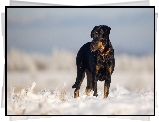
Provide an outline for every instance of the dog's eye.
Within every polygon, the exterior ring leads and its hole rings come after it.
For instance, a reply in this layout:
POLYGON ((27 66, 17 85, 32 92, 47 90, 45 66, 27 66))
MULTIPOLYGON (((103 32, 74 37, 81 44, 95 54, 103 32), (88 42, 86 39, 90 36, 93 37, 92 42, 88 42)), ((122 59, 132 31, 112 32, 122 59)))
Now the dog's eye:
POLYGON ((98 32, 94 32, 97 34, 98 34, 98 32))

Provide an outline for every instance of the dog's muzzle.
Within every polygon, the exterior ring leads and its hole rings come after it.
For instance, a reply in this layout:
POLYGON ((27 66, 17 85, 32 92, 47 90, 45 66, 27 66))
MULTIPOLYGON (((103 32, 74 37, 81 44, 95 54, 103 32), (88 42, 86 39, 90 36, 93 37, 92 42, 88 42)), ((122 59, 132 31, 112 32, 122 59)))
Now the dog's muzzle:
POLYGON ((102 39, 94 38, 92 41, 90 46, 91 50, 91 51, 95 51, 99 49, 100 48, 98 44, 100 44, 98 43, 103 41, 103 37, 102 39))

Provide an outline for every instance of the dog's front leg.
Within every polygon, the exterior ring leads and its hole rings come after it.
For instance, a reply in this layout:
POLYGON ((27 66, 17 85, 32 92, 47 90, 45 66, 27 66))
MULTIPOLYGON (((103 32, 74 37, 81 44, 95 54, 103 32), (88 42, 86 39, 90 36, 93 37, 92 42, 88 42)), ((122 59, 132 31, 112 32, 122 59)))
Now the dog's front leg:
POLYGON ((99 68, 96 64, 92 73, 92 83, 94 94, 92 95, 97 97, 98 96, 97 91, 97 83, 98 79, 97 81, 97 75, 99 68))
POLYGON ((98 96, 97 91, 97 79, 94 73, 93 76, 93 80, 92 81, 94 94, 92 95, 97 97, 98 96))
POLYGON ((105 81, 104 86, 104 98, 107 98, 109 93, 110 82, 105 81))
POLYGON ((109 93, 109 89, 111 81, 111 74, 109 72, 109 74, 105 81, 104 86, 104 98, 107 98, 109 93))

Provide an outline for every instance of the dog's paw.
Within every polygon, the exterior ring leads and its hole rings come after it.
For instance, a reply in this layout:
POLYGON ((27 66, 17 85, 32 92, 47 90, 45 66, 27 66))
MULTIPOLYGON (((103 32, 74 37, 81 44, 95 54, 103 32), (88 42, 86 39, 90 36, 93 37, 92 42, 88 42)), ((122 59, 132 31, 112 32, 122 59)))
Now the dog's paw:
POLYGON ((97 97, 98 95, 99 94, 95 93, 92 95, 97 97))

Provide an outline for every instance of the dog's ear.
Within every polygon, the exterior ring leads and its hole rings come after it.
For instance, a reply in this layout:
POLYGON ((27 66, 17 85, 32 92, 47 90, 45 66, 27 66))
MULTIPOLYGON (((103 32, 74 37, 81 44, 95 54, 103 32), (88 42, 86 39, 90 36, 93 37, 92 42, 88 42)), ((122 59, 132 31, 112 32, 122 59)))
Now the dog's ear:
POLYGON ((110 35, 110 32, 111 28, 107 26, 107 31, 110 35))
POLYGON ((100 26, 95 26, 91 32, 90 36, 91 36, 92 39, 93 37, 93 35, 94 31, 100 26))
POLYGON ((103 25, 102 28, 104 32, 104 35, 103 33, 104 38, 107 38, 109 36, 111 28, 105 25, 103 25))
POLYGON ((110 34, 110 32, 111 28, 105 25, 102 25, 102 30, 103 28, 104 33, 110 34))

